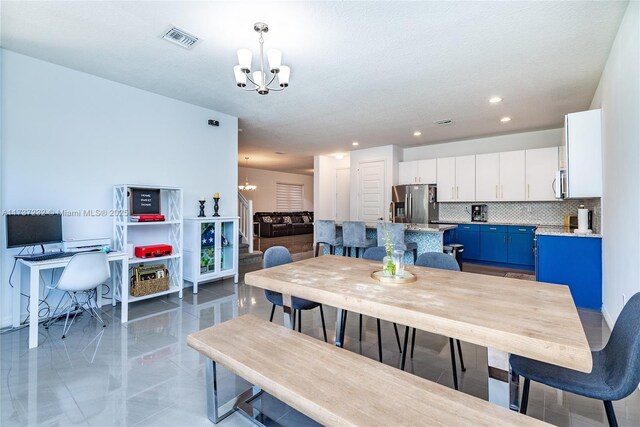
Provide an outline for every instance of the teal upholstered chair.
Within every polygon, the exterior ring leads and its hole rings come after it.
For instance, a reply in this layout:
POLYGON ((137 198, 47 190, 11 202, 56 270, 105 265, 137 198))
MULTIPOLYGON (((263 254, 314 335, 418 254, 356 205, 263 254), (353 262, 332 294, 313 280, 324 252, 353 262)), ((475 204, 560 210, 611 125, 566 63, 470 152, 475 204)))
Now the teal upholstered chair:
MULTIPOLYGON (((321 304, 301 298, 292 297, 293 321, 293 326, 295 330, 296 318, 296 312, 297 316, 298 331, 301 332, 301 314, 302 310, 309 310, 318 307, 320 310, 321 320, 325 342, 327 342, 327 337, 323 309, 321 304)), ((280 246, 275 246, 267 249, 264 254, 263 263, 264 268, 274 267, 292 262, 292 258, 287 248, 280 246)), ((270 322, 273 321, 276 306, 283 307, 283 298, 281 293, 265 289, 265 297, 273 304, 270 316, 270 322)))
POLYGON ((358 257, 360 249, 366 250, 364 249, 376 246, 376 239, 366 239, 366 226, 364 221, 346 221, 342 224, 343 254, 345 256, 351 256, 351 249, 355 248, 356 257, 358 257))
POLYGON ((528 404, 529 390, 531 380, 572 393, 603 401, 609 425, 613 427, 618 426, 612 402, 629 396, 640 383, 640 293, 636 293, 626 304, 616 322, 609 340, 605 347, 601 350, 592 352, 593 368, 591 373, 585 373, 514 355, 510 356, 510 363, 513 371, 525 378, 520 412, 526 413, 528 404))
POLYGON ((316 243, 315 256, 319 256, 319 250, 320 244, 328 244, 330 249, 330 254, 335 254, 335 248, 342 245, 342 238, 337 236, 335 220, 316 220, 314 223, 315 237, 316 243))
POLYGON ((416 242, 405 242, 405 225, 401 223, 387 223, 381 224, 380 222, 377 226, 377 246, 385 246, 385 230, 389 233, 391 240, 394 249, 400 249, 405 251, 413 251, 413 261, 416 262, 418 255, 418 247, 416 242))
MULTIPOLYGON (((460 268, 454 257, 440 252, 428 252, 421 255, 414 264, 417 266, 454 271, 460 271, 460 268)), ((450 351, 451 355, 451 363, 453 376, 454 388, 458 391, 458 382, 456 362, 455 357, 454 342, 453 338, 449 338, 450 351)), ((457 345, 458 354, 460 361, 461 369, 464 373, 466 370, 464 363, 460 340, 455 340, 457 345)), ((411 358, 413 358, 414 352, 416 333, 416 328, 413 327, 411 345, 411 358)), ((406 351, 408 327, 405 330, 405 345, 403 357, 402 368, 403 369, 406 356, 406 351)))

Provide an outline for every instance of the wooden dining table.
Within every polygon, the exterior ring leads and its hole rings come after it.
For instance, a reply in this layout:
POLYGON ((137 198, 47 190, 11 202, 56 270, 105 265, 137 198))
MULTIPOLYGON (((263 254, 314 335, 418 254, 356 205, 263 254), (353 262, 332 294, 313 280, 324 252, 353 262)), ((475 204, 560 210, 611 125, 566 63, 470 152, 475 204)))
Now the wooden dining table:
POLYGON ((282 293, 285 313, 285 326, 291 327, 291 297, 295 296, 338 308, 336 344, 341 345, 342 311, 347 310, 482 346, 488 348, 488 387, 490 401, 515 410, 519 407, 519 377, 510 371, 509 355, 514 354, 584 372, 591 372, 592 360, 589 346, 568 286, 500 277, 412 266, 406 266, 406 270, 417 277, 414 283, 381 283, 370 276, 382 267, 380 262, 329 255, 309 259, 245 274, 245 284, 282 293))

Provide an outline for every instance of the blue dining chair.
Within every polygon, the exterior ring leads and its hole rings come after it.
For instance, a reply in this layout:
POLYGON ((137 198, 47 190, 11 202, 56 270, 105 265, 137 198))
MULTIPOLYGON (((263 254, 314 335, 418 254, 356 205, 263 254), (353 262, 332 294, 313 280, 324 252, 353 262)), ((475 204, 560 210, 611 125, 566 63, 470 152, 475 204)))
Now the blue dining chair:
POLYGON ((514 355, 509 358, 512 370, 525 378, 520 410, 521 414, 527 411, 530 384, 531 380, 565 391, 603 401, 609 425, 613 427, 618 426, 612 402, 629 396, 640 383, 640 293, 636 293, 625 305, 615 324, 609 340, 603 349, 592 352, 593 368, 591 373, 585 373, 514 355))
POLYGON ((405 251, 413 251, 413 261, 416 262, 418 255, 418 247, 416 242, 405 242, 405 224, 399 223, 377 223, 377 246, 385 246, 385 230, 389 233, 392 245, 394 249, 400 249, 405 251))
MULTIPOLYGON (((419 256, 415 263, 416 266, 455 271, 460 272, 460 267, 456 260, 453 256, 439 252, 428 252, 419 256)), ((451 355, 451 361, 453 376, 454 388, 458 391, 458 382, 456 361, 455 357, 454 342, 453 338, 449 338, 450 351, 451 355)), ((466 372, 462 352, 460 340, 455 340, 457 345, 458 354, 462 372, 466 372)), ((401 369, 404 369, 407 349, 408 327, 406 327, 402 362, 401 369)), ((416 335, 416 328, 413 327, 411 345, 411 357, 413 359, 416 335)))
MULTIPOLYGON (((377 261, 381 262, 386 255, 386 251, 384 247, 370 247, 365 250, 363 254, 363 259, 377 261)), ((383 361, 382 356, 381 323, 380 319, 376 319, 377 323, 377 332, 378 344, 379 362, 383 361)), ((397 344, 400 352, 402 352, 399 335, 396 323, 393 323, 397 344)), ((363 315, 359 314, 359 340, 362 341, 363 315)), ((347 311, 343 309, 342 328, 342 336, 344 336, 344 331, 346 323, 347 311)))
MULTIPOLYGON (((302 310, 310 310, 319 307, 325 343, 327 340, 327 336, 322 305, 302 298, 292 297, 293 321, 293 327, 295 330, 297 312, 297 318, 298 332, 301 332, 301 314, 302 310)), ((292 258, 287 248, 280 246, 274 246, 269 248, 264 252, 263 265, 264 269, 285 264, 292 262, 292 258)), ((281 293, 265 289, 265 297, 273 304, 270 316, 270 321, 272 323, 276 306, 283 307, 283 298, 281 293)))
POLYGON ((343 256, 351 256, 352 249, 355 248, 355 256, 359 258, 359 252, 361 248, 364 251, 368 248, 376 246, 376 240, 366 238, 366 225, 364 221, 344 221, 342 225, 342 230, 343 256))

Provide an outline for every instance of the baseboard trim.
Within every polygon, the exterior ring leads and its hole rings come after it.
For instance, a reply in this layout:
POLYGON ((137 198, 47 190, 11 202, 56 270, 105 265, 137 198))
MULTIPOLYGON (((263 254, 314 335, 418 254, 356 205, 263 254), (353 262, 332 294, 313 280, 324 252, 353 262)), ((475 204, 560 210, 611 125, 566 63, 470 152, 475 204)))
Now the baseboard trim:
POLYGON ((603 303, 602 309, 602 313, 605 320, 610 330, 613 330, 613 327, 615 323, 612 319, 604 304, 603 303))

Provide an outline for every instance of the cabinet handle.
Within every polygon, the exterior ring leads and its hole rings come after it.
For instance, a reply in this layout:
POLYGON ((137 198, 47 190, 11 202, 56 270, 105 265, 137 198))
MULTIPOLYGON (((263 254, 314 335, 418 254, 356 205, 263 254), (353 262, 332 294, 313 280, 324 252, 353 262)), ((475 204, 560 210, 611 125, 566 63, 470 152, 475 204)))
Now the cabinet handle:
POLYGON ((459 199, 459 188, 460 187, 456 186, 456 199, 459 199))
POLYGON ((531 198, 530 197, 530 184, 527 184, 527 199, 531 198))
POLYGON ((503 236, 503 241, 506 245, 506 236, 503 236))
POLYGON ((518 231, 523 231, 524 232, 528 230, 524 229, 518 229, 518 231))
POLYGON ((492 230, 496 230, 496 228, 495 227, 491 227, 488 229, 492 230))
POLYGON ((500 198, 502 199, 504 198, 503 185, 499 186, 501 187, 501 194, 500 198))
POLYGON ((498 185, 496 185, 495 188, 495 198, 497 199, 499 198, 498 191, 498 185))
POLYGON ((511 245, 512 241, 512 236, 509 236, 509 242, 511 245))
POLYGON ((451 199, 454 200, 455 198, 454 192, 454 188, 453 186, 451 187, 452 193, 451 199))

